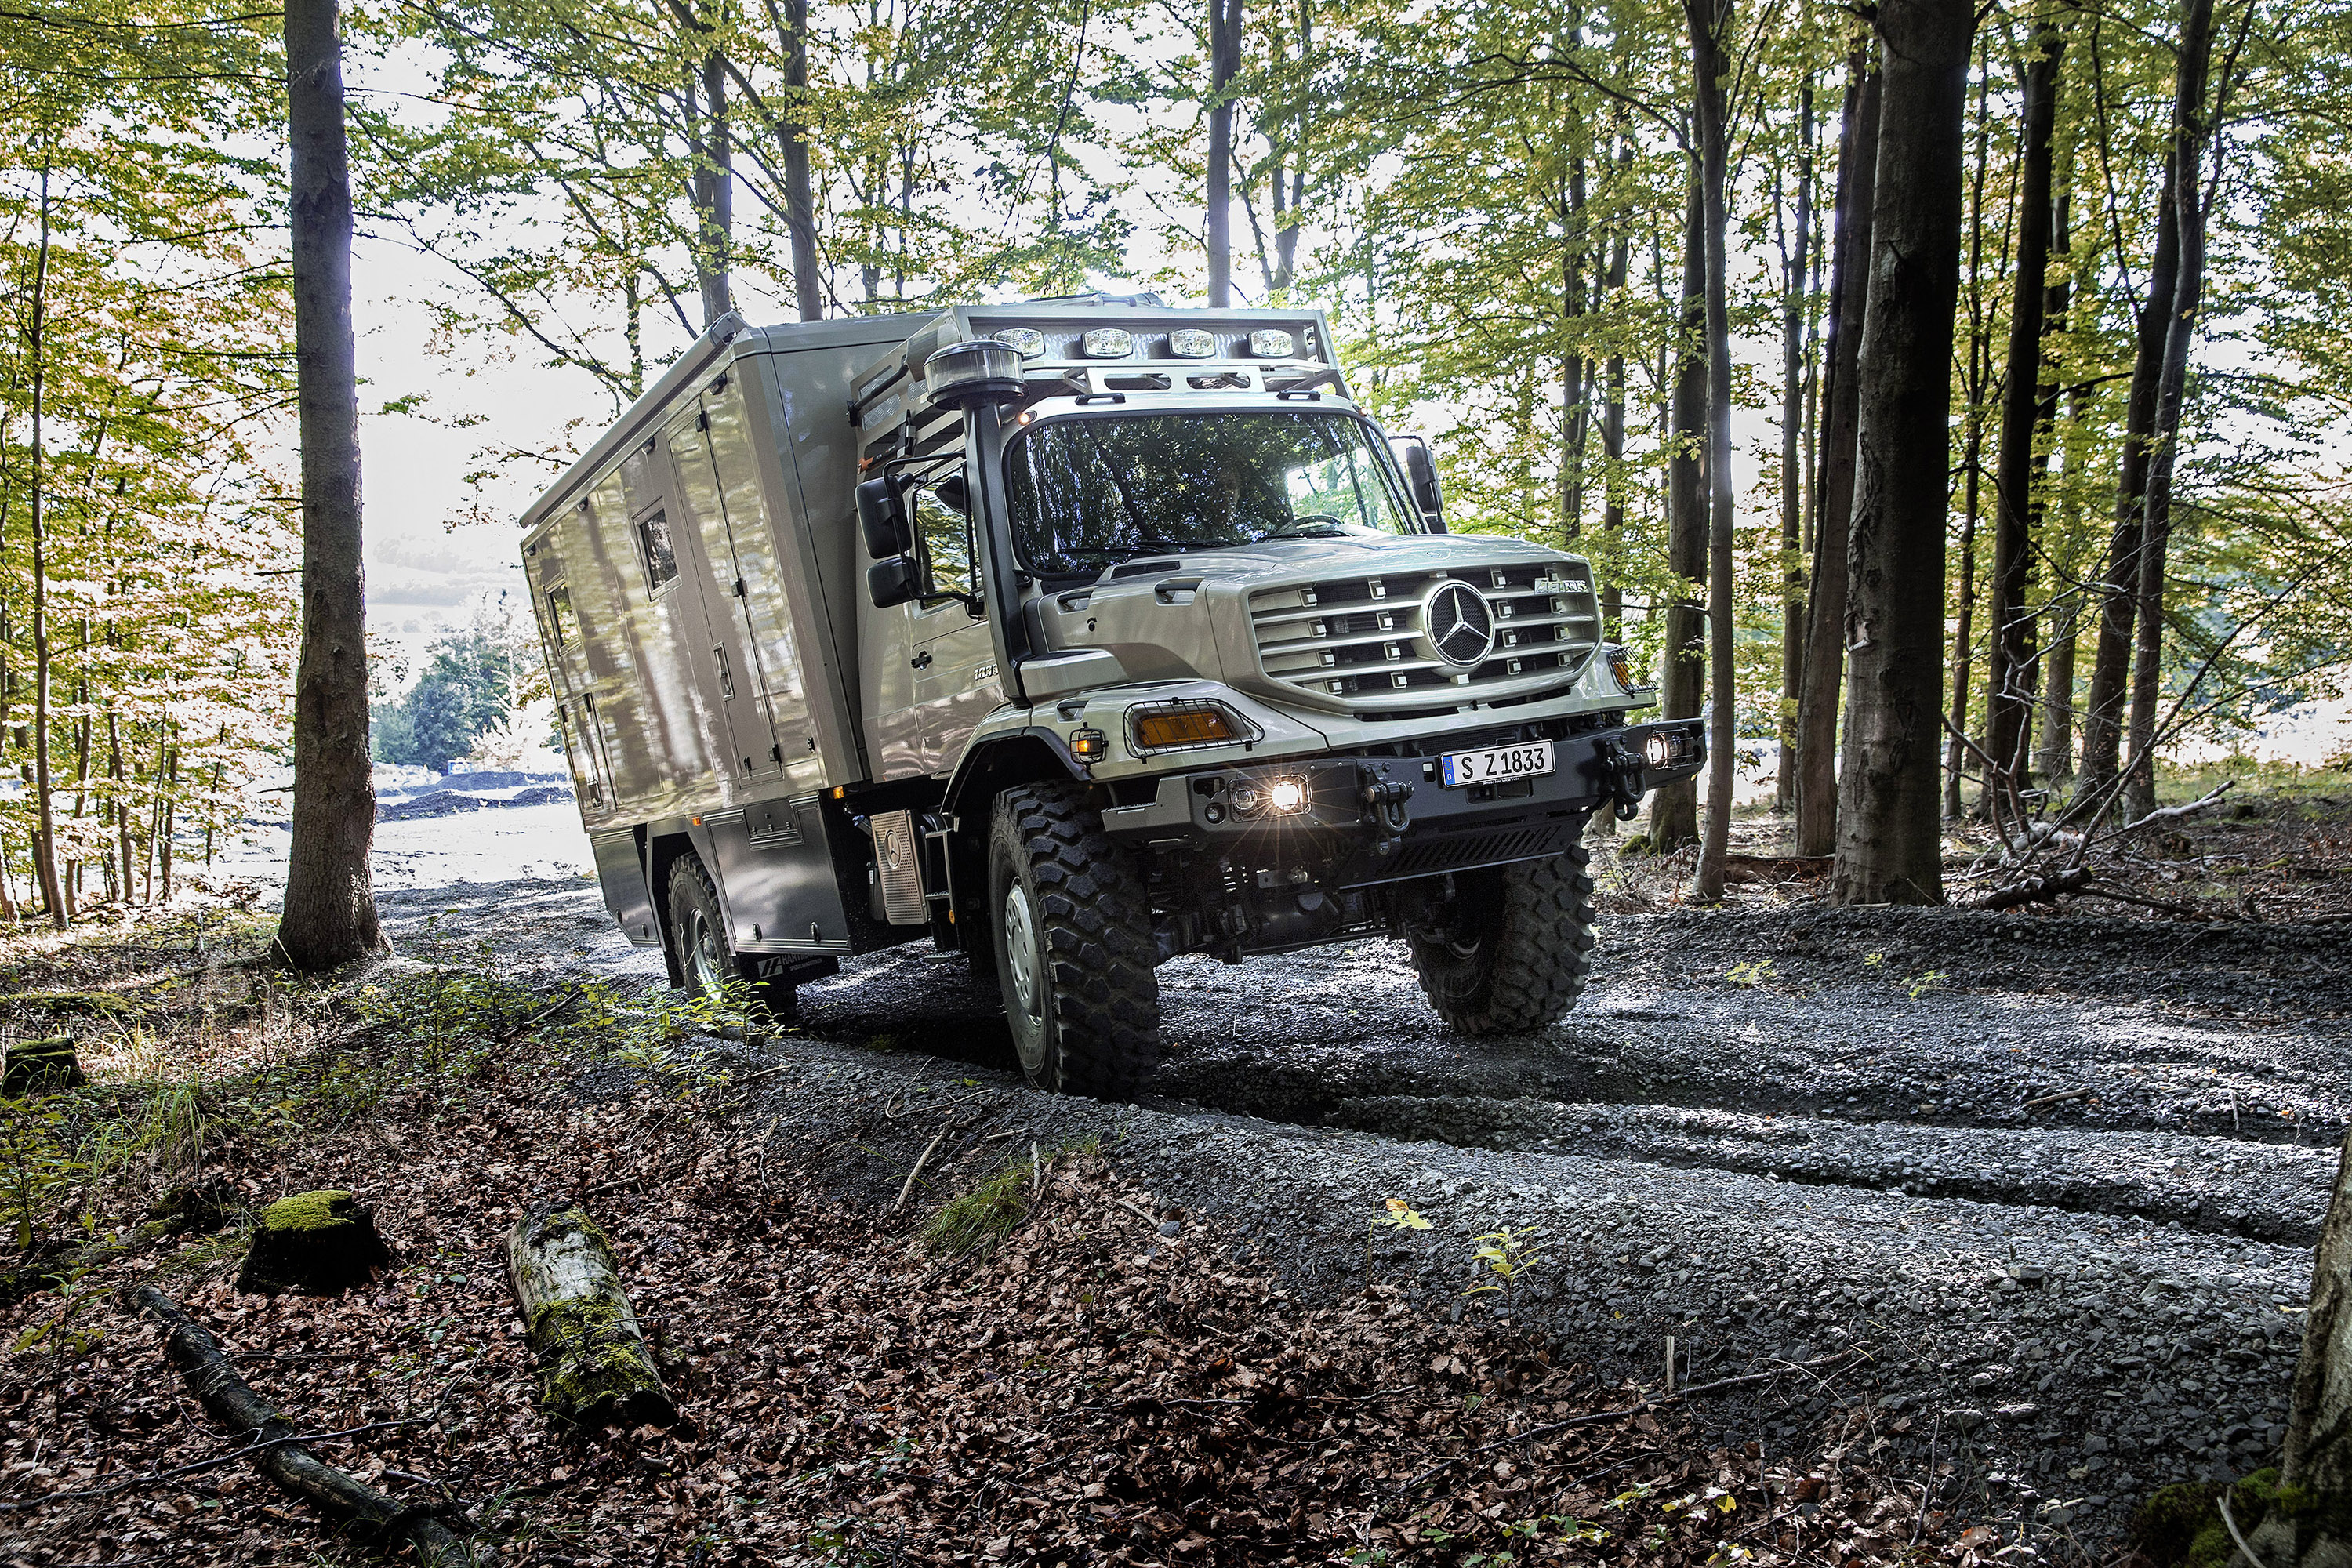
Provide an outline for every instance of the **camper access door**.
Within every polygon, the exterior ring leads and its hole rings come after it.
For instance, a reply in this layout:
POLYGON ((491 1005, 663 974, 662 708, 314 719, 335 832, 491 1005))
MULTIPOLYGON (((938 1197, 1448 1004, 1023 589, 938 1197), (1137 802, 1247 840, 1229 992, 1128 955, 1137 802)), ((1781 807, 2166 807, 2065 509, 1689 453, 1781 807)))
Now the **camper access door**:
POLYGON ((740 376, 716 378, 664 433, 674 461, 681 500, 713 578, 706 589, 718 681, 717 696, 731 741, 732 772, 750 784, 789 779, 792 793, 817 788, 820 781, 802 664, 792 627, 782 574, 743 411, 740 376))

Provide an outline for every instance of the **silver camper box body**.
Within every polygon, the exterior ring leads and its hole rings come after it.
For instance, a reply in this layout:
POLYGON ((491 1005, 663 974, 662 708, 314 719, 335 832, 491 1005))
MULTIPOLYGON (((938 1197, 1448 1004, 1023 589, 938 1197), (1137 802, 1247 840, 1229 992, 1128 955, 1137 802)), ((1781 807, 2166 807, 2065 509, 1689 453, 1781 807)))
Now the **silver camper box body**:
POLYGON ((861 877, 866 851, 841 841, 850 826, 829 790, 866 774, 856 679, 862 572, 851 496, 858 475, 847 414, 851 379, 924 318, 866 318, 757 331, 733 314, 719 321, 524 515, 524 559, 580 804, 608 908, 635 944, 665 946, 661 899, 679 844, 689 843, 720 889, 735 950, 797 977, 827 972, 838 956, 906 939, 879 929, 843 895, 844 872, 861 877))

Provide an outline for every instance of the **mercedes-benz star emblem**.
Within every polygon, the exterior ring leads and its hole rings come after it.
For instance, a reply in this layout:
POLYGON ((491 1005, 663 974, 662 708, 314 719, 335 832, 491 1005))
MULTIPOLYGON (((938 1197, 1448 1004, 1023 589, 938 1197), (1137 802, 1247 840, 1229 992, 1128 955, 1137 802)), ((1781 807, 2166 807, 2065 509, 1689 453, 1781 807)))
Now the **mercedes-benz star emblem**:
POLYGON ((1438 587, 1425 603, 1423 621, 1426 635, 1438 655, 1450 664, 1468 669, 1486 659, 1494 641, 1494 617, 1487 599, 1477 589, 1461 582, 1450 582, 1438 587))

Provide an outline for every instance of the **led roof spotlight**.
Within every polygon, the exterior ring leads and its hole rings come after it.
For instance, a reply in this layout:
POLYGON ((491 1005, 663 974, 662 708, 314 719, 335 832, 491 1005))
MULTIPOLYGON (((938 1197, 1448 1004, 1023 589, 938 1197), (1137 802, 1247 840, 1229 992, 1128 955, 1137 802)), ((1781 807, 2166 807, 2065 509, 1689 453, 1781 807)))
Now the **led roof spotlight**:
POLYGON ((1250 332, 1247 342, 1249 353, 1254 356, 1261 358, 1290 358, 1297 355, 1297 339, 1292 331, 1277 329, 1257 329, 1250 332))
POLYGON ((967 408, 988 405, 1006 405, 1020 402, 1024 392, 1020 353, 1013 347, 991 340, 972 340, 943 347, 930 355, 923 366, 923 383, 933 404, 950 408, 967 408))
POLYGON ((994 341, 1012 348, 1024 360, 1036 359, 1044 353, 1046 345, 1044 331, 1032 328, 1007 328, 993 333, 994 341))
POLYGON ((1087 358, 1107 359, 1128 357, 1133 351, 1134 342, 1132 333, 1125 329, 1099 328, 1086 331, 1081 340, 1082 353, 1087 358))
POLYGON ((1213 334, 1207 331, 1194 328, 1181 328, 1171 331, 1168 339, 1169 353, 1173 357, 1194 359, 1207 359, 1214 356, 1216 344, 1213 334))

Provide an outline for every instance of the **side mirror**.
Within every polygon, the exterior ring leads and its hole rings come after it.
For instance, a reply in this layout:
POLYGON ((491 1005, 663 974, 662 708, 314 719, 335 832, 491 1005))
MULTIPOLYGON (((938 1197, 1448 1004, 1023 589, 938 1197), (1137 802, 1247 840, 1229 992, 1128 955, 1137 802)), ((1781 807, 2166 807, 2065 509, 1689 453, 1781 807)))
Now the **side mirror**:
POLYGON ((869 596, 876 608, 886 608, 913 601, 919 596, 922 584, 918 563, 910 555, 899 554, 877 561, 868 567, 867 577, 869 596))
POLYGON ((877 560, 908 554, 913 549, 913 533, 899 479, 887 476, 862 482, 856 488, 857 509, 867 555, 877 560))
POLYGON ((1404 447, 1405 469, 1414 501, 1433 532, 1444 532, 1442 513, 1442 493, 1432 452, 1426 441, 1419 437, 1409 437, 1404 447))

